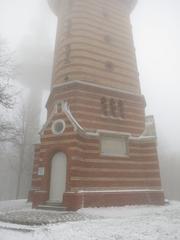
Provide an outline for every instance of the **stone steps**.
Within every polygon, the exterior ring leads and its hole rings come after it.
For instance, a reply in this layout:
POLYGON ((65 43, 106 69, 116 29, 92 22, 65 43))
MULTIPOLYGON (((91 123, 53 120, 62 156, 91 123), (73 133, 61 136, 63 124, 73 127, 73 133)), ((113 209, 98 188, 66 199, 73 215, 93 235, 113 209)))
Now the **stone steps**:
POLYGON ((64 203, 56 202, 52 202, 49 201, 45 202, 45 203, 38 206, 37 209, 45 210, 54 211, 66 212, 67 210, 67 208, 62 204, 64 203))

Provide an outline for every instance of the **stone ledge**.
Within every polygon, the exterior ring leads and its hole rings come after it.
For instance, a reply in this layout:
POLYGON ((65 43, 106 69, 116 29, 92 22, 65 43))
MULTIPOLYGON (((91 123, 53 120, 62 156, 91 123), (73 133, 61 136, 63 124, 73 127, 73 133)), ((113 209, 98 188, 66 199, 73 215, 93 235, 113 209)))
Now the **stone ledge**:
POLYGON ((78 193, 68 192, 64 194, 64 204, 67 208, 69 210, 73 210, 71 211, 77 210, 81 208, 96 207, 115 207, 129 205, 142 205, 146 204, 151 205, 164 205, 164 192, 160 190, 158 191, 149 190, 149 191, 143 190, 139 191, 135 191, 131 190, 133 191, 109 192, 82 192, 78 193))

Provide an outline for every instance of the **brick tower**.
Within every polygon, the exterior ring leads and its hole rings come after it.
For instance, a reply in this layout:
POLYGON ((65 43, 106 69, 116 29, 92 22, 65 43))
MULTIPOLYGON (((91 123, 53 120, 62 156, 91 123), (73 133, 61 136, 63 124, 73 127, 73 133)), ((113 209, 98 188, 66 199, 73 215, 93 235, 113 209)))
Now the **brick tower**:
POLYGON ((163 204, 164 197, 161 185, 159 166, 157 154, 155 132, 153 128, 153 117, 145 119, 145 99, 141 93, 130 21, 130 14, 137 1, 131 0, 49 0, 50 6, 58 18, 58 23, 53 74, 52 80, 51 93, 47 103, 47 109, 48 113, 47 120, 41 132, 41 143, 36 146, 32 185, 30 195, 34 206, 47 202, 62 202, 70 210, 75 210, 82 207, 116 206, 128 204, 163 204))

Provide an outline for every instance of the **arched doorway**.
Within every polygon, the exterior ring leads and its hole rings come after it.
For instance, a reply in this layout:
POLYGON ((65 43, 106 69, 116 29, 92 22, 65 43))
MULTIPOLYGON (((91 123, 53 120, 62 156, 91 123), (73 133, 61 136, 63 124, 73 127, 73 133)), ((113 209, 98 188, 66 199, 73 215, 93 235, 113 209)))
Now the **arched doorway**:
POLYGON ((51 164, 51 171, 50 184, 49 201, 56 202, 62 202, 63 200, 63 195, 66 189, 66 175, 67 163, 67 159, 65 154, 61 152, 57 153, 56 153, 53 158, 51 164))

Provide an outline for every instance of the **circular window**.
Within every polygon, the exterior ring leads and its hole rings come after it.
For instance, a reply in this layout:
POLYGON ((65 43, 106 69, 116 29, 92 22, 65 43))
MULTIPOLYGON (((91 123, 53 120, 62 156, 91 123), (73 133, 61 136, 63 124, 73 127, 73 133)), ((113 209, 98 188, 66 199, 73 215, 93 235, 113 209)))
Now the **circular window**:
POLYGON ((52 130, 53 134, 58 135, 60 135, 64 132, 65 128, 65 122, 62 120, 57 120, 53 122, 52 126, 52 130))

